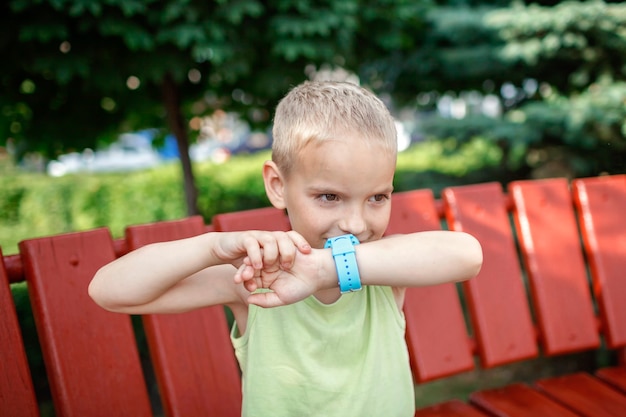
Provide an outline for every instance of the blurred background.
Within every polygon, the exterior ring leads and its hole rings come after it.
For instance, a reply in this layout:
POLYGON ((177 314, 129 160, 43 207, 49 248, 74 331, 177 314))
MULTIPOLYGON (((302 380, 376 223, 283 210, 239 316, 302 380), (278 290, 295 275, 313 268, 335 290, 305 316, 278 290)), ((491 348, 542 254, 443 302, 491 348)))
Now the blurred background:
MULTIPOLYGON (((626 5, 618 1, 398 0, 214 0, 6 0, 0 4, 0 243, 5 255, 17 252, 18 241, 28 238, 107 225, 117 238, 127 225, 178 218, 199 212, 208 222, 215 213, 267 206, 261 178, 261 163, 270 157, 272 115, 277 102, 289 88, 307 79, 349 80, 371 89, 385 101, 398 123, 399 153, 396 191, 430 187, 437 195, 445 186, 490 181, 507 182, 518 179, 556 177, 570 178, 626 172, 626 5)), ((467 383, 475 388, 475 375, 467 383)))
POLYGON ((626 165, 626 7, 620 2, 591 1, 423 0, 233 1, 153 0, 11 0, 0 5, 0 110, 0 243, 6 254, 15 251, 18 239, 98 226, 109 226, 117 235, 125 225, 200 213, 208 220, 217 212, 267 205, 260 180, 260 166, 271 144, 271 119, 276 102, 293 86, 307 79, 346 80, 364 85, 382 97, 398 121, 400 156, 396 190, 430 187, 438 194, 442 187, 461 183, 561 176, 570 178, 624 172, 626 165))

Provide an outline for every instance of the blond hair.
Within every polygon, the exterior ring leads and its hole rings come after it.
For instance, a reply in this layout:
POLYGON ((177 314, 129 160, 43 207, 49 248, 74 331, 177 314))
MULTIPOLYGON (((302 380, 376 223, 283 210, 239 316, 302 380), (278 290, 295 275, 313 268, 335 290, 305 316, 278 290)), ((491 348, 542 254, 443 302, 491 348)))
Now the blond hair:
POLYGON ((331 139, 340 139, 342 135, 357 133, 366 144, 379 143, 395 157, 397 153, 397 135, 394 120, 384 103, 371 92, 353 83, 324 81, 320 82, 307 81, 295 87, 281 100, 276 109, 273 126, 272 159, 285 175, 291 171, 299 151, 312 141, 321 141, 331 139))

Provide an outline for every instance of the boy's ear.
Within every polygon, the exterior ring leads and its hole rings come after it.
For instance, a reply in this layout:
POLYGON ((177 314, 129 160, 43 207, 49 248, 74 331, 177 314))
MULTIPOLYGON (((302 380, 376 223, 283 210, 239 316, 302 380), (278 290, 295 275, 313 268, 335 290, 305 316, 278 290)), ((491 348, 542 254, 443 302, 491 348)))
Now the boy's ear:
POLYGON ((282 209, 286 208, 284 200, 284 181, 281 173, 279 169, 273 161, 265 161, 263 168, 263 176, 266 193, 270 201, 275 208, 282 209))

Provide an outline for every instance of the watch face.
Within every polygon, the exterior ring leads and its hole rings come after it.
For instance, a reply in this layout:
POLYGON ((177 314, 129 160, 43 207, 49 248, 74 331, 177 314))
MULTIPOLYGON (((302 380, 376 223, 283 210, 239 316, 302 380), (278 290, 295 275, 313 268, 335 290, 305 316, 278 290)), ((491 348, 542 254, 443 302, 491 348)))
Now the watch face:
POLYGON ((325 242, 324 248, 330 248, 334 246, 335 246, 335 242, 340 241, 349 240, 349 241, 352 245, 356 245, 360 243, 358 239, 354 235, 350 234, 345 234, 347 235, 342 235, 334 237, 327 239, 326 244, 325 242))

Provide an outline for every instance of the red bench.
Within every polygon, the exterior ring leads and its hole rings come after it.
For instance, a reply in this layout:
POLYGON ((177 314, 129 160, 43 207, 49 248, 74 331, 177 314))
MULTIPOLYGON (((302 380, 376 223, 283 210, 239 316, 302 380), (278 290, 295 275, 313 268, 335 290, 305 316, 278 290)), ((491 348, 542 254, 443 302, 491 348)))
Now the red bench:
MULTIPOLYGON (((617 357, 614 366, 539 379, 530 384, 516 382, 494 389, 475 390, 466 401, 452 400, 418 410, 416 416, 626 416, 626 236, 626 174, 576 180, 552 179, 514 182, 504 190, 497 182, 448 188, 437 201, 430 190, 417 190, 395 194, 388 234, 447 228, 473 233, 483 244, 484 265, 479 276, 458 286, 453 284, 409 289, 404 309, 407 322, 407 340, 415 380, 418 385, 471 371, 586 351, 609 350, 617 357)), ((2 257, 0 265, 0 370, 0 415, 9 417, 40 416, 8 283, 26 280, 57 416, 153 416, 155 407, 151 402, 130 316, 109 313, 94 305, 87 295, 87 285, 97 269, 117 256, 151 242, 181 238, 213 230, 269 229, 286 230, 289 226, 284 212, 268 208, 216 215, 208 228, 199 217, 128 227, 125 238, 114 240, 106 228, 22 241, 19 254, 2 257)), ((240 415, 240 376, 230 344, 224 308, 214 307, 178 315, 149 315, 141 318, 163 411, 169 416, 231 416, 240 415)))

